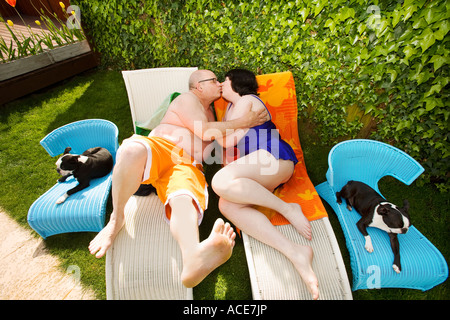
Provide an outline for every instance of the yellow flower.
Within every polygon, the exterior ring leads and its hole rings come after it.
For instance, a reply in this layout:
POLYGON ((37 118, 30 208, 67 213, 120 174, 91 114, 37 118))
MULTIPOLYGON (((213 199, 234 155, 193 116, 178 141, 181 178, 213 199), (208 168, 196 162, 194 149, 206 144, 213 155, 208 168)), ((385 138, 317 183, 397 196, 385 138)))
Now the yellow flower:
POLYGON ((63 2, 59 2, 59 6, 60 5, 62 9, 65 9, 65 6, 63 2))
POLYGON ((73 9, 71 12, 72 15, 76 15, 75 11, 73 9))
POLYGON ((41 26, 41 24, 39 20, 35 20, 35 23, 39 26, 41 26))
POLYGON ((11 27, 15 26, 14 25, 12 21, 11 20, 7 20, 7 24, 11 27))

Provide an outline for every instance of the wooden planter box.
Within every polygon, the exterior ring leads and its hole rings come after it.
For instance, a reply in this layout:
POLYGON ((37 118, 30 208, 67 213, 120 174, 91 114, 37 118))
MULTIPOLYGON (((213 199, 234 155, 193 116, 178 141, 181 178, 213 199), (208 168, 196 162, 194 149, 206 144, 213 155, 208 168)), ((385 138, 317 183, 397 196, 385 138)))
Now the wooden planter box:
POLYGON ((98 65, 97 60, 91 50, 88 42, 86 40, 76 43, 53 49, 35 56, 31 56, 5 63, 0 64, 0 104, 3 104, 53 84, 94 67, 98 65))

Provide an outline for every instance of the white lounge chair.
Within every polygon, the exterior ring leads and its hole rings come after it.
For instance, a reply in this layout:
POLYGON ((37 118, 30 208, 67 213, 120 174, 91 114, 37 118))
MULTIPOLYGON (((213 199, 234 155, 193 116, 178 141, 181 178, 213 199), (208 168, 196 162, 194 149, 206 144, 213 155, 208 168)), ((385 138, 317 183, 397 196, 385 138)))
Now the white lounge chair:
MULTIPOLYGON (((307 174, 300 142, 298 136, 297 117, 298 113, 294 79, 292 73, 287 72, 257 76, 260 97, 269 109, 273 120, 280 132, 281 137, 293 147, 299 161, 295 168, 294 174, 282 189, 278 188, 275 193, 288 202, 296 202, 300 204, 306 216, 311 220, 313 240, 309 241, 299 234, 293 226, 282 221, 279 215, 272 216, 271 222, 284 234, 293 241, 303 245, 310 245, 314 252, 313 268, 318 278, 320 295, 318 299, 337 300, 352 299, 351 288, 338 244, 324 207, 307 174)), ((311 295, 304 284, 291 262, 281 253, 242 232, 252 288, 252 295, 255 300, 299 300, 311 299, 311 295)), ((227 105, 219 100, 216 104, 216 112, 220 119, 227 105)))
MULTIPOLYGON (((193 299, 192 289, 184 287, 181 282, 182 259, 181 252, 177 243, 170 233, 169 225, 163 220, 164 214, 163 204, 155 194, 144 197, 132 196, 125 207, 125 225, 117 236, 113 245, 108 251, 106 257, 106 279, 107 299, 118 299, 122 300, 133 299, 172 300, 193 299)), ((122 72, 126 86, 129 99, 133 122, 136 131, 136 124, 144 123, 149 120, 165 99, 174 92, 188 92, 188 77, 198 68, 159 68, 122 72)))

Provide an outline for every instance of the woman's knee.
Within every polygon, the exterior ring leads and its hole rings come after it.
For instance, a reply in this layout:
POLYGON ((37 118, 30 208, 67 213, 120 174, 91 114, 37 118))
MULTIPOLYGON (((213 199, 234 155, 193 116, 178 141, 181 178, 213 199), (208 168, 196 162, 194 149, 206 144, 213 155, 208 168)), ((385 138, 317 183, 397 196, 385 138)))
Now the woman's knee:
POLYGON ((232 177, 225 169, 221 169, 214 175, 212 181, 211 180, 211 185, 215 193, 221 196, 231 187, 232 177))
POLYGON ((235 203, 228 201, 221 197, 219 200, 218 206, 221 213, 227 218, 231 220, 233 213, 235 213, 237 210, 239 205, 235 203))

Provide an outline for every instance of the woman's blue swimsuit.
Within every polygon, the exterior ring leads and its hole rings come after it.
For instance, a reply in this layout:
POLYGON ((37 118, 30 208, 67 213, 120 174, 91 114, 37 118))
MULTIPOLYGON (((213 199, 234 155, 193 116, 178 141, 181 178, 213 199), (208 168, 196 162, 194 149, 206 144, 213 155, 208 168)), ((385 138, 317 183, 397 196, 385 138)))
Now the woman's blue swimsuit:
MULTIPOLYGON (((276 128, 275 124, 270 120, 263 124, 250 128, 246 135, 241 139, 237 145, 241 157, 249 154, 260 149, 266 150, 270 153, 277 159, 289 160, 294 162, 295 165, 298 161, 294 151, 288 143, 281 139, 279 132, 276 128)), ((271 120, 272 118, 269 111, 260 98, 253 94, 254 97, 258 98, 265 107, 270 116, 271 120)))

